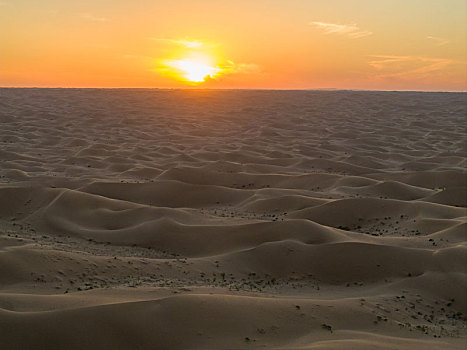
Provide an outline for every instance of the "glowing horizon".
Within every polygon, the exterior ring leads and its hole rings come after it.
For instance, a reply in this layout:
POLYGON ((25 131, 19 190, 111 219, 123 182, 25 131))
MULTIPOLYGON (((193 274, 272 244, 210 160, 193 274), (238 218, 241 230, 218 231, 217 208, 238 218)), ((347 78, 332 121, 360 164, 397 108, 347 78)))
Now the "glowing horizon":
POLYGON ((321 1, 289 0, 253 0, 249 2, 225 3, 213 0, 185 1, 176 2, 165 0, 156 2, 145 0, 137 3, 125 0, 82 1, 76 2, 53 0, 34 1, 20 0, 1 0, 0 9, 0 87, 110 87, 308 89, 416 90, 467 91, 466 3, 461 0, 452 0, 448 6, 444 0, 381 0, 377 2, 366 0, 333 0, 321 1))

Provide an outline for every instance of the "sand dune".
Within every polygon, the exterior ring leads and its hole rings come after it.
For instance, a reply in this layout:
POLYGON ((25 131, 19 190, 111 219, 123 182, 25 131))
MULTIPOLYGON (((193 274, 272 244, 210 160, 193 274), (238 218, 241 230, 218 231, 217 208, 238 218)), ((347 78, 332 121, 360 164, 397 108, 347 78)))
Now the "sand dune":
POLYGON ((0 89, 0 347, 7 349, 361 349, 464 349, 467 343, 467 216, 466 203, 465 94, 301 91, 223 91, 63 89, 0 89))
MULTIPOLYGON (((361 308, 358 299, 344 301, 320 301, 298 298, 294 300, 199 294, 171 297, 155 300, 117 303, 83 308, 52 311, 47 313, 18 314, 2 311, 2 328, 9 330, 11 342, 6 344, 13 346, 20 344, 25 347, 44 346, 51 345, 46 338, 53 337, 60 343, 68 343, 71 349, 79 349, 91 347, 106 348, 144 348, 159 344, 162 349, 179 348, 208 348, 212 349, 225 348, 226 343, 235 348, 248 348, 260 343, 267 347, 278 349, 283 348, 334 348, 335 342, 343 348, 379 347, 383 349, 425 347, 432 349, 440 349, 447 346, 454 346, 455 342, 416 340, 374 335, 371 331, 361 333, 352 318, 357 317, 370 329, 382 328, 389 332, 410 334, 386 323, 390 321, 380 321, 384 324, 376 327, 374 323, 375 315, 361 308), (320 324, 320 319, 340 320, 334 326, 346 331, 329 329, 320 324), (69 324, 69 329, 57 334, 55 330, 63 324, 69 324), (173 331, 180 328, 184 329, 183 336, 173 337, 173 331), (18 329, 28 329, 29 335, 26 339, 18 329), (315 345, 302 347, 313 339, 315 345), (115 315, 127 315, 116 319, 115 315), (107 333, 106 337, 101 336, 103 331, 107 333)), ((457 341, 458 346, 462 346, 462 342, 457 341)))

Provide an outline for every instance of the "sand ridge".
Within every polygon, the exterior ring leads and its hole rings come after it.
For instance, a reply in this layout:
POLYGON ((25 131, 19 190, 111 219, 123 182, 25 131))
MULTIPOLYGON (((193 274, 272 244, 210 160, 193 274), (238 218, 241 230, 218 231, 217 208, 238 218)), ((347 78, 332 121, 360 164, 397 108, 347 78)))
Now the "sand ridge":
POLYGON ((247 91, 116 89, 0 89, 0 346, 11 349, 91 348, 106 349, 447 349, 464 349, 467 339, 466 161, 465 134, 466 95, 462 93, 323 91, 247 91))

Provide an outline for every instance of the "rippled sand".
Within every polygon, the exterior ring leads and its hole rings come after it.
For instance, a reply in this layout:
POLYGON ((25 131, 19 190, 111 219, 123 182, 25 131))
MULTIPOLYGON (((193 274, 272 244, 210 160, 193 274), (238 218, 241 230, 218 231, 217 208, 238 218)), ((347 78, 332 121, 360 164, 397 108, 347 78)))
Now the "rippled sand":
POLYGON ((59 89, 0 89, 0 348, 11 349, 464 349, 467 343, 466 146, 467 94, 328 91, 223 91, 59 89))

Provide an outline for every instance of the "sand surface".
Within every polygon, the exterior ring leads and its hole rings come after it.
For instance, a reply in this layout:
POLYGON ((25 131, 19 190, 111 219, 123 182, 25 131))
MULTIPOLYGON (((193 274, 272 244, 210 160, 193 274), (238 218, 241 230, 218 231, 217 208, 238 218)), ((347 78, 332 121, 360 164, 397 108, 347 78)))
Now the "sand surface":
POLYGON ((466 110, 467 94, 318 91, 197 91, 58 89, 0 89, 0 349, 451 349, 466 349, 467 341, 466 110))

